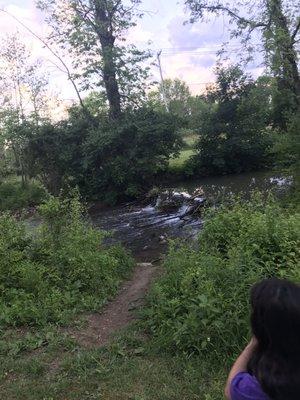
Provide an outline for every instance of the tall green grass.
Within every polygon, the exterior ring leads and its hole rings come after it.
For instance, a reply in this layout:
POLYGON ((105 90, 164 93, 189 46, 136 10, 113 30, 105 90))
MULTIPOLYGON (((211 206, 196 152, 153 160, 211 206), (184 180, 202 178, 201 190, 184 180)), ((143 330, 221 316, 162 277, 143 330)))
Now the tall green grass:
POLYGON ((133 266, 133 262, 124 249, 118 246, 105 249, 102 244, 104 234, 94 229, 82 219, 82 208, 77 198, 67 199, 61 199, 52 197, 40 207, 39 212, 43 223, 34 235, 29 235, 22 224, 7 214, 0 215, 0 328, 21 325, 33 325, 42 326, 48 323, 65 324, 79 311, 99 309, 110 297, 116 293, 119 283, 129 272, 133 266))
POLYGON ((203 230, 200 235, 197 249, 174 242, 165 261, 166 274, 154 285, 146 312, 145 324, 152 336, 157 347, 171 351, 202 354, 206 357, 224 360, 240 351, 250 337, 249 324, 249 290, 254 283, 264 278, 275 276, 300 281, 300 212, 284 211, 273 199, 265 201, 258 195, 247 202, 237 200, 231 205, 210 211, 206 218, 203 230))

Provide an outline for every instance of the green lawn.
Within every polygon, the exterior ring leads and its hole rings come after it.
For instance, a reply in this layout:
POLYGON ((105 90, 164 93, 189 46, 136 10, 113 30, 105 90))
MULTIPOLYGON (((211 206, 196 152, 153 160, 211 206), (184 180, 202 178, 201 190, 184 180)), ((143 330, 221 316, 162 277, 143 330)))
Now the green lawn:
POLYGON ((158 354, 151 348, 151 343, 136 327, 132 327, 115 339, 109 347, 101 349, 91 350, 82 348, 64 334, 53 328, 27 336, 22 333, 6 335, 1 341, 0 392, 0 399, 11 400, 89 400, 95 399, 112 400, 190 400, 194 399, 209 400, 223 400, 223 388, 226 375, 223 367, 220 371, 219 366, 214 366, 197 357, 191 358, 158 354))
POLYGON ((183 168, 185 163, 190 157, 196 153, 197 152, 193 149, 187 149, 181 151, 179 157, 175 158, 170 160, 169 166, 169 170, 173 172, 179 172, 183 171, 183 168))
POLYGON ((178 157, 176 158, 171 159, 169 163, 169 171, 171 172, 180 173, 184 172, 184 166, 187 160, 196 153, 195 145, 198 139, 198 135, 193 134, 195 133, 191 133, 184 136, 183 139, 184 144, 183 149, 180 153, 178 157))

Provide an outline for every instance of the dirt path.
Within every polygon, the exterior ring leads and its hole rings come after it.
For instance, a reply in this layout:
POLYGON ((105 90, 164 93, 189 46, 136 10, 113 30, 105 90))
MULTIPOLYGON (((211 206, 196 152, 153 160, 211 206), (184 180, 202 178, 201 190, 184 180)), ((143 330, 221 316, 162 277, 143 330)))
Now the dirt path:
POLYGON ((123 284, 116 298, 109 303, 107 305, 101 313, 94 313, 86 316, 86 325, 83 329, 68 331, 69 334, 81 345, 88 348, 99 347, 107 344, 113 334, 126 326, 135 319, 134 310, 142 305, 145 296, 155 275, 158 271, 158 267, 154 266, 150 263, 138 263, 131 279, 123 284))

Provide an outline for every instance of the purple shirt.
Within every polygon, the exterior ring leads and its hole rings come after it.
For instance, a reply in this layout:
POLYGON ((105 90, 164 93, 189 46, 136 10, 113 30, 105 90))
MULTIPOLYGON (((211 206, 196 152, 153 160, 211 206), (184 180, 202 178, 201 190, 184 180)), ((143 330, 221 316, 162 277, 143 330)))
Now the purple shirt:
POLYGON ((236 375, 232 381, 230 388, 231 400, 270 400, 268 396, 264 393, 259 383, 255 377, 245 372, 241 372, 236 375))

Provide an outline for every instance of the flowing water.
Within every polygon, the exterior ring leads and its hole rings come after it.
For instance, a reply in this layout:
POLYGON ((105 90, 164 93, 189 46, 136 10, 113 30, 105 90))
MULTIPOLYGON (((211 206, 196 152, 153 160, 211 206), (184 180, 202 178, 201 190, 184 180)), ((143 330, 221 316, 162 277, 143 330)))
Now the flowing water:
MULTIPOLYGON (((258 172, 246 174, 212 177, 175 184, 161 188, 161 192, 165 191, 179 199, 177 206, 173 207, 167 211, 157 207, 161 197, 149 199, 148 204, 130 204, 91 213, 91 220, 95 226, 111 232, 111 236, 107 243, 121 242, 139 259, 143 261, 152 261, 160 257, 165 251, 169 239, 178 238, 182 241, 190 241, 195 238, 201 229, 203 222, 202 218, 188 213, 192 201, 190 195, 197 189, 201 188, 201 197, 208 199, 213 202, 229 194, 240 194, 246 197, 255 189, 266 192, 273 189, 278 195, 285 190, 289 183, 288 179, 282 176, 267 172, 258 172)), ((201 202, 202 198, 198 196, 195 200, 201 202)))

